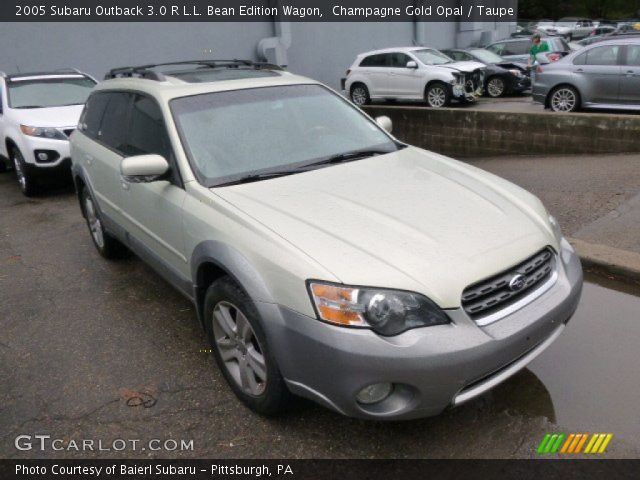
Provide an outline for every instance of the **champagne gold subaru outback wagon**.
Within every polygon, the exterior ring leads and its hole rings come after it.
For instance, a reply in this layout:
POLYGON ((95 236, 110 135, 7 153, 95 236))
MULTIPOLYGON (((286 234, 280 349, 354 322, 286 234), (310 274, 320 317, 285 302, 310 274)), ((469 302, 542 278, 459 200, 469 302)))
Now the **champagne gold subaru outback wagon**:
POLYGON ((561 334, 579 302, 583 276, 578 257, 537 197, 500 178, 460 162, 402 143, 390 135, 391 121, 384 116, 374 120, 326 86, 270 65, 241 61, 202 61, 113 69, 91 95, 71 141, 73 172, 83 214, 96 247, 103 257, 114 258, 124 247, 134 251, 194 303, 222 373, 239 399, 256 412, 272 414, 285 410, 292 395, 304 396, 345 415, 371 419, 405 419, 433 415, 482 394, 526 366, 561 334))

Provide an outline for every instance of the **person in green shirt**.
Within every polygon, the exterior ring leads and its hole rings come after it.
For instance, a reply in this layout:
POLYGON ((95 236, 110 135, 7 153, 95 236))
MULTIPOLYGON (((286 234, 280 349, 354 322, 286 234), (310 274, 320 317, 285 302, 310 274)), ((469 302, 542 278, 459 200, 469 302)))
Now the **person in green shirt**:
POLYGON ((529 51, 528 67, 531 69, 531 82, 533 86, 535 79, 535 67, 537 63, 537 54, 549 51, 549 47, 546 42, 542 42, 540 34, 537 33, 532 36, 532 44, 529 51))

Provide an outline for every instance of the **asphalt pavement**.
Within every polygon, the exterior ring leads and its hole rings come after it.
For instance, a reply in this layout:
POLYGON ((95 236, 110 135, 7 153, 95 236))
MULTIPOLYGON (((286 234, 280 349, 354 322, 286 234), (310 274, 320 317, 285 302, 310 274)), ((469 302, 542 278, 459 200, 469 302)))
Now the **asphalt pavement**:
MULTIPOLYGON (((302 399, 284 416, 268 419, 253 414, 235 399, 214 363, 192 305, 134 256, 112 263, 101 258, 94 249, 70 186, 57 187, 31 200, 21 196, 12 173, 0 175, 0 458, 186 458, 536 458, 536 447, 547 432, 611 432, 615 435, 603 457, 636 457, 640 456, 639 394, 636 361, 640 324, 636 321, 640 307, 639 288, 593 278, 586 284, 580 308, 559 340, 527 368, 481 398, 434 418, 405 422, 370 422, 345 418, 302 399), (48 443, 43 451, 34 435, 48 435, 62 451, 54 451, 48 443), (17 450, 16 437, 30 435, 31 449, 17 450), (93 450, 70 448, 84 440, 93 440, 93 450), (127 447, 121 451, 116 440, 125 440, 127 447)), ((485 160, 477 164, 516 180, 540 194, 570 232, 633 195, 633 161, 616 163, 615 176, 610 182, 594 167, 578 169, 574 174, 588 191, 581 192, 576 182, 560 181, 557 171, 570 170, 573 159, 561 158, 532 164, 485 160)), ((24 436, 18 443, 26 449, 24 436)))

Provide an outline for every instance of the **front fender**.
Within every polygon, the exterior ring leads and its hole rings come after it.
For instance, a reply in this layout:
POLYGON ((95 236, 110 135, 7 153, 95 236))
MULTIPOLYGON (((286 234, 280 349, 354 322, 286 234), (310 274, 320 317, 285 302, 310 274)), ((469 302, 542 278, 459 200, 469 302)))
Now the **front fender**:
POLYGON ((216 240, 206 240, 197 245, 192 254, 190 265, 198 317, 203 321, 203 301, 207 285, 199 285, 199 272, 202 265, 209 263, 214 265, 227 274, 237 283, 241 286, 253 301, 259 303, 275 303, 271 293, 262 276, 240 251, 229 245, 216 240))

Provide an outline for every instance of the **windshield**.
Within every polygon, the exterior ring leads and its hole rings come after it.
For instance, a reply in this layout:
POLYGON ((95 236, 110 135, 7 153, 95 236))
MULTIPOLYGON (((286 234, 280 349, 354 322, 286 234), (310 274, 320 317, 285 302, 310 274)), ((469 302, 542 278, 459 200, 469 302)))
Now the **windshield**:
POLYGON ((341 154, 364 150, 375 150, 384 153, 398 150, 394 141, 379 127, 341 97, 318 85, 292 85, 217 92, 179 98, 170 101, 172 112, 191 163, 201 183, 210 187, 232 182, 247 176, 293 169, 303 170, 312 164, 341 154))
POLYGON ((542 21, 537 23, 537 26, 542 27, 554 26, 554 22, 552 21, 542 21))
POLYGON ((497 63, 503 61, 502 57, 488 50, 484 49, 475 49, 470 51, 470 53, 481 61, 485 63, 497 63))
POLYGON ((95 83, 94 81, 86 77, 69 77, 67 78, 51 78, 20 80, 12 80, 7 83, 9 100, 9 106, 14 109, 27 108, 37 108, 52 107, 84 104, 95 83))
POLYGON ((576 21, 575 20, 573 21, 560 21, 556 23, 556 26, 565 27, 572 27, 576 25, 576 21))
POLYGON ((413 50, 411 53, 417 57, 423 64, 428 65, 437 65, 449 63, 454 62, 451 58, 440 52, 436 50, 430 49, 421 49, 419 50, 413 50))

